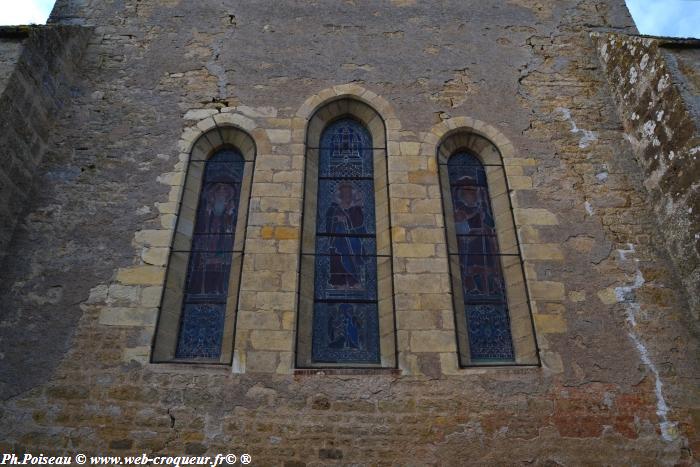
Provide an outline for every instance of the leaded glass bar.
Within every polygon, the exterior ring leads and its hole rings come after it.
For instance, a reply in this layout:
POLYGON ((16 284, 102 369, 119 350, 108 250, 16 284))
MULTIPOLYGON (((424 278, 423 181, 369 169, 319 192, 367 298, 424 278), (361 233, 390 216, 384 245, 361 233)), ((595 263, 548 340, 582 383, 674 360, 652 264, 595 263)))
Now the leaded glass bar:
POLYGON ((317 363, 365 364, 380 362, 377 293, 376 219, 375 211, 372 139, 368 131, 357 121, 346 117, 331 124, 322 133, 319 160, 316 224, 314 299, 312 331, 312 362, 317 363))
POLYGON ((485 168, 476 156, 467 152, 459 152, 446 161, 452 201, 454 229, 456 236, 457 252, 449 252, 459 258, 460 281, 464 303, 464 318, 468 335, 470 356, 473 363, 501 362, 514 361, 514 354, 504 280, 501 264, 502 257, 499 248, 489 194, 485 168))
POLYGON ((238 151, 233 149, 225 149, 216 153, 205 163, 203 176, 190 248, 184 291, 184 298, 175 357, 182 359, 218 359, 221 354, 222 341, 235 236, 239 207, 244 166, 244 159, 238 151))

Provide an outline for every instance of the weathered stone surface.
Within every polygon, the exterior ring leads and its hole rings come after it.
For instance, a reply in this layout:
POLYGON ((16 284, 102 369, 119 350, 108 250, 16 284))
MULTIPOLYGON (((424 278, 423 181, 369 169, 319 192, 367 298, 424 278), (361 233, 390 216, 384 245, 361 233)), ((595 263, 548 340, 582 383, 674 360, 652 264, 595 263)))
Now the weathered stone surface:
POLYGON ((700 320, 700 194, 697 183, 700 173, 700 65, 700 40, 682 40, 643 38, 619 34, 594 34, 593 38, 625 128, 628 140, 632 143, 636 158, 645 171, 644 185, 649 191, 653 208, 667 248, 685 286, 691 302, 691 316, 700 320))
MULTIPOLYGON (((9 246, 17 220, 29 201, 29 197, 36 184, 34 176, 47 150, 49 141, 48 137, 55 120, 71 98, 71 86, 77 81, 78 65, 90 34, 90 29, 63 26, 45 27, 12 27, 2 26, 0 32, 0 144, 3 148, 3 161, 0 174, 0 267, 9 246)), ((81 173, 74 169, 53 174, 54 179, 66 182, 74 181, 81 173)))
POLYGON ((157 312, 157 310, 153 309, 137 308, 109 307, 104 309, 100 312, 99 321, 100 324, 115 326, 147 326, 154 325, 157 312))
MULTIPOLYGON (((633 161, 589 32, 608 30, 635 33, 623 1, 445 0, 186 2, 180 0, 100 2, 58 0, 52 22, 97 27, 80 64, 80 74, 54 123, 41 137, 48 150, 36 174, 36 183, 0 273, 0 451, 5 452, 116 454, 251 453, 255 465, 466 465, 694 464, 698 456, 698 345, 678 275, 660 247, 664 244, 644 182, 649 176, 633 161), (395 286, 388 313, 396 312, 398 369, 294 371, 299 290, 299 256, 304 183, 306 120, 322 103, 348 95, 373 105, 386 126, 392 257, 384 277, 395 286), (203 130, 232 124, 250 133, 257 150, 248 216, 235 330, 225 337, 233 341, 233 365, 149 364, 153 325, 166 271, 143 248, 168 249, 190 149, 203 130), (541 366, 458 368, 454 320, 466 319, 453 311, 436 151, 440 140, 459 126, 491 137, 504 161, 530 289, 541 366)), ((4 148, 35 141, 30 131, 3 132, 4 148)), ((19 101, 0 119, 14 119, 27 102, 19 101)), ((527 320, 513 324, 516 331, 531 327, 527 320)), ((678 67, 694 59, 679 53, 678 67)), ((45 53, 60 56, 49 44, 45 53)))
POLYGON ((116 280, 124 284, 141 285, 162 285, 165 275, 165 270, 163 267, 153 266, 139 266, 136 267, 120 269, 117 273, 116 280))

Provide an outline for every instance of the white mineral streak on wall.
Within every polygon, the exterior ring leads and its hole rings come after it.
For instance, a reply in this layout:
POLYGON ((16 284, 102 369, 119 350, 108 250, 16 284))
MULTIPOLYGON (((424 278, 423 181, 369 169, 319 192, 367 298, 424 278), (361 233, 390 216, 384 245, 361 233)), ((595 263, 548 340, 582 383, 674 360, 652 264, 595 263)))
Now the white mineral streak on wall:
MULTIPOLYGON (((663 395, 663 386, 658 369, 651 359, 648 350, 641 338, 636 332, 637 324, 636 318, 640 310, 640 306, 634 295, 634 291, 642 287, 645 281, 638 264, 639 259, 633 258, 635 269, 634 282, 630 285, 614 288, 617 301, 624 304, 626 312, 626 318, 630 327, 628 334, 639 353, 642 362, 649 368, 655 379, 655 393, 657 400, 657 408, 656 412, 659 417, 662 437, 665 441, 671 442, 678 438, 677 423, 669 421, 668 416, 669 408, 663 395)), ((625 263, 631 260, 626 255, 633 255, 635 251, 633 244, 628 244, 628 249, 621 249, 617 250, 621 262, 625 263)))
POLYGON ((569 121, 572 127, 571 132, 575 134, 579 133, 583 134, 579 143, 579 148, 584 149, 588 147, 590 143, 596 141, 597 137, 595 132, 588 130, 580 129, 572 118, 570 110, 566 108, 559 107, 554 110, 561 113, 567 121, 569 121))

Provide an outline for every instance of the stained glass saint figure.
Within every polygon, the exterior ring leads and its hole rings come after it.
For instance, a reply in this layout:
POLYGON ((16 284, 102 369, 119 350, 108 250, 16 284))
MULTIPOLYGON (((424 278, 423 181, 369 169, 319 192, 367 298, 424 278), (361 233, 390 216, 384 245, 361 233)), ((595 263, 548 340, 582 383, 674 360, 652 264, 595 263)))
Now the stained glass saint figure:
POLYGON ((361 288, 363 281, 361 276, 362 266, 366 259, 361 239, 348 234, 366 234, 365 221, 362 205, 352 184, 340 182, 337 186, 337 190, 335 200, 328 209, 326 213, 326 231, 342 235, 332 237, 330 249, 330 275, 328 283, 331 287, 342 289, 361 288))
POLYGON ((237 221, 244 164, 244 160, 238 151, 226 149, 217 153, 206 162, 198 205, 186 278, 183 309, 176 352, 176 357, 190 359, 217 359, 221 353, 221 346, 236 225, 237 221))
POLYGON ((473 362, 505 361, 513 359, 513 350, 504 283, 500 260, 501 258, 489 196, 485 168, 477 158, 469 153, 459 153, 448 159, 448 169, 453 209, 453 219, 456 233, 466 320, 471 358, 473 362))
POLYGON ((371 137, 363 126, 351 119, 343 119, 330 124, 322 135, 319 166, 314 294, 314 310, 312 336, 312 361, 319 363, 377 363, 379 359, 379 342, 377 302, 377 270, 373 170, 371 137))

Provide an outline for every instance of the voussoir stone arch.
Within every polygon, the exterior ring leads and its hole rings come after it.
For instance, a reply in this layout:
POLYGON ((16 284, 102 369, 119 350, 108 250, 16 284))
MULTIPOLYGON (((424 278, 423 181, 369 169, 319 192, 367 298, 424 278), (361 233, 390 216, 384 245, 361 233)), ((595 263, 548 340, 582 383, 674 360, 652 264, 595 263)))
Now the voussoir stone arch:
MULTIPOLYGON (((364 103, 376 111, 381 117, 386 128, 386 136, 387 146, 391 143, 398 143, 399 139, 398 131, 401 129, 401 124, 393 107, 387 100, 372 91, 366 89, 356 84, 351 83, 330 87, 322 90, 306 99, 296 113, 296 117, 307 123, 320 108, 328 105, 335 101, 343 99, 350 99, 364 103)), ((295 138, 297 143, 303 143, 307 136, 307 131, 297 133, 295 138)))
POLYGON ((246 236, 255 160, 260 150, 259 140, 268 145, 264 132, 259 131, 251 120, 237 114, 219 113, 199 121, 194 126, 186 128, 178 144, 180 151, 180 180, 173 234, 151 357, 153 363, 181 361, 177 354, 178 338, 182 324, 183 305, 188 267, 193 248, 194 228, 200 201, 200 192, 204 183, 204 175, 209 160, 224 151, 231 150, 241 158, 242 170, 236 215, 228 281, 228 288, 221 335, 219 356, 215 358, 197 358, 184 360, 194 362, 232 364, 233 355, 236 317, 239 300, 246 236))
POLYGON ((393 110, 388 102, 374 93, 356 85, 351 84, 329 88, 307 99, 297 113, 297 118, 305 121, 305 131, 297 136, 297 142, 305 144, 305 180, 298 307, 297 314, 296 368, 329 367, 340 368, 352 366, 383 368, 397 368, 396 331, 393 298, 393 275, 390 213, 388 191, 388 145, 397 140, 400 126, 393 110), (311 352, 314 305, 314 279, 317 211, 318 207, 320 141, 323 133, 329 126, 342 119, 352 119, 366 129, 372 140, 374 207, 376 218, 377 303, 379 327, 379 360, 374 364, 318 363, 312 360, 311 352))
POLYGON ((453 134, 457 133, 478 135, 490 141, 497 149, 503 161, 517 158, 514 146, 507 137, 497 129, 491 125, 482 121, 469 117, 455 117, 445 120, 433 126, 430 132, 438 138, 438 147, 453 134))
MULTIPOLYGON (((485 171, 490 202, 499 248, 499 255, 505 288, 514 356, 510 362, 504 361, 497 364, 538 365, 539 359, 530 306, 530 298, 522 260, 521 244, 511 202, 511 191, 506 166, 516 159, 514 147, 506 137, 491 125, 468 117, 450 118, 434 126, 431 132, 437 138, 436 159, 441 186, 448 255, 461 255, 458 248, 448 164, 451 157, 461 153, 471 154, 482 164, 485 171)), ((461 267, 458 261, 450 259, 453 303, 460 366, 467 367, 482 364, 470 358, 468 325, 464 318, 465 297, 462 291, 461 267)), ((487 362, 489 366, 495 363, 487 362)))

